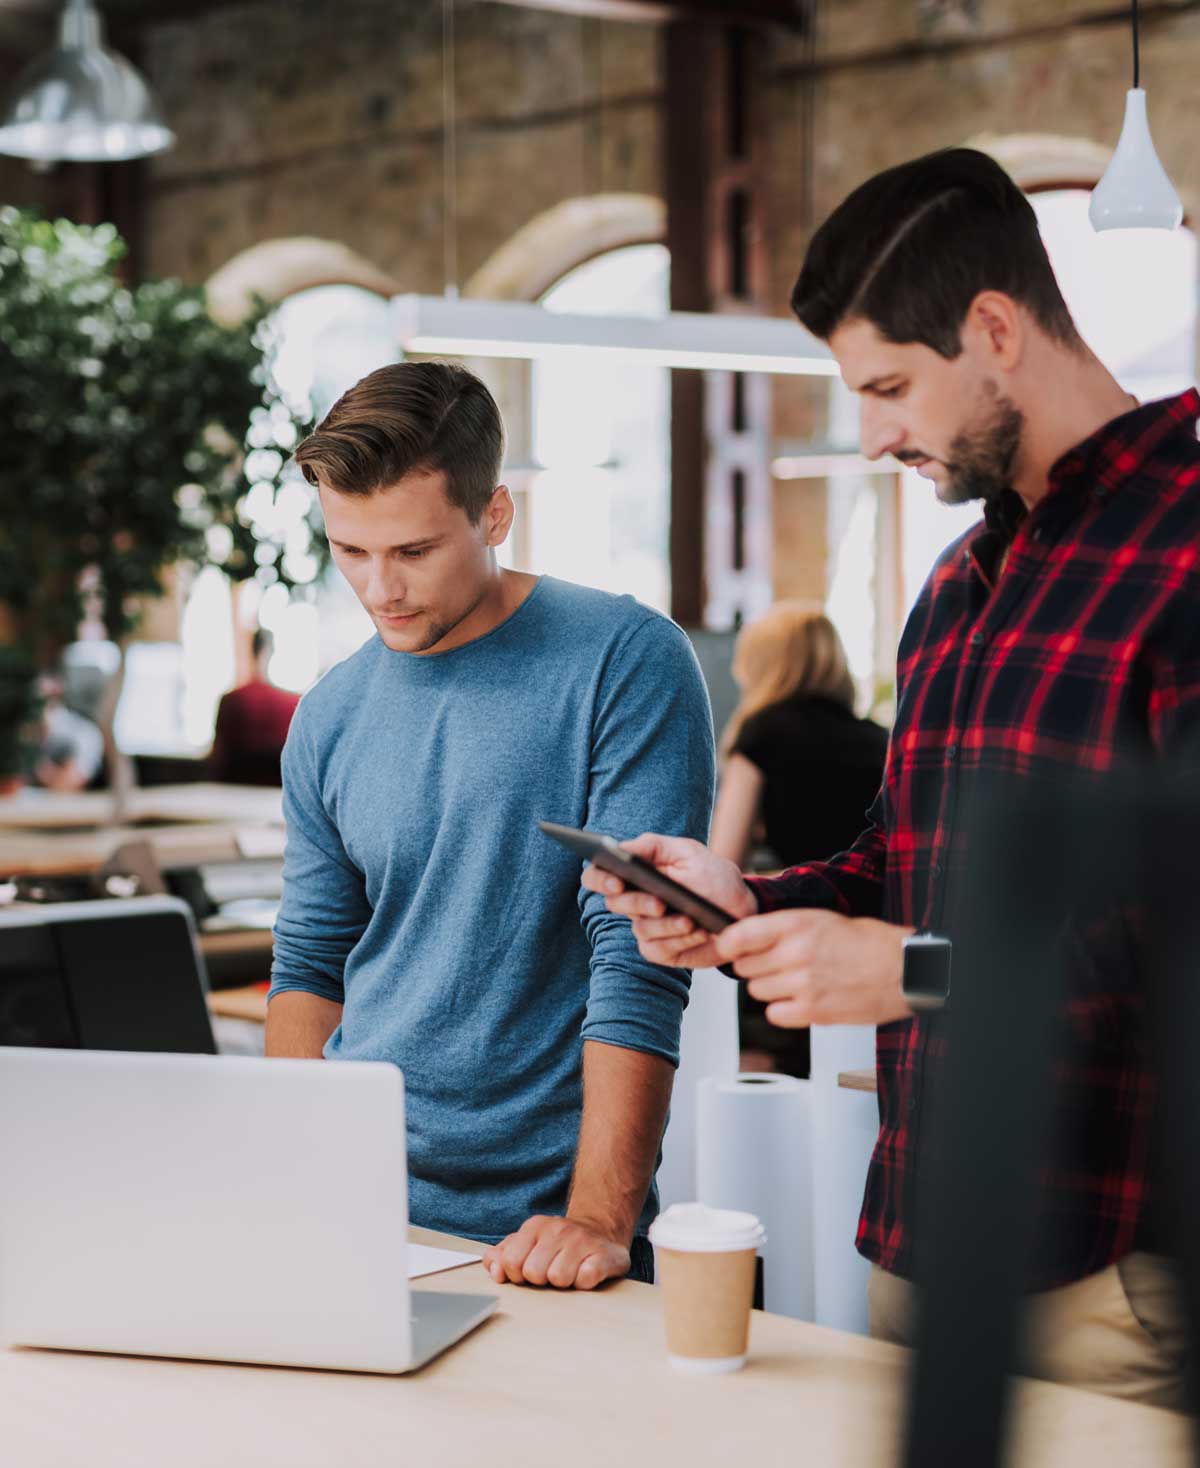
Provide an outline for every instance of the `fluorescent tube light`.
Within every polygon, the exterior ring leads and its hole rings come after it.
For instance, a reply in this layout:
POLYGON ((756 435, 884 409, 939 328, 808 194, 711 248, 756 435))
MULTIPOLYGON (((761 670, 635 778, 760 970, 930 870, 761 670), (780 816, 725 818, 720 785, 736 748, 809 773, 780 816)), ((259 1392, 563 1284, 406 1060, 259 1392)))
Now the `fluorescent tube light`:
POLYGON ((673 312, 664 317, 625 317, 556 313, 531 303, 409 295, 395 296, 390 304, 399 343, 404 350, 413 353, 545 360, 576 352, 604 353, 616 361, 664 367, 834 377, 840 371, 827 346, 793 321, 756 316, 673 312))

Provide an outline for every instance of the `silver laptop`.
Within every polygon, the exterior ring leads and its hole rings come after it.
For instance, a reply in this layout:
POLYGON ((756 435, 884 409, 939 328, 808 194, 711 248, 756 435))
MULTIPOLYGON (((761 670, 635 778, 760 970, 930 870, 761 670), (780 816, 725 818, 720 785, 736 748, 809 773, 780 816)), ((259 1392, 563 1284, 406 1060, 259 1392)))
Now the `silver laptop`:
POLYGON ((6 1344, 392 1373, 419 1367, 485 1319, 497 1305, 492 1295, 410 1289, 406 1259, 407 1183, 403 1079, 389 1064, 20 1048, 0 1050, 0 1341, 6 1344))

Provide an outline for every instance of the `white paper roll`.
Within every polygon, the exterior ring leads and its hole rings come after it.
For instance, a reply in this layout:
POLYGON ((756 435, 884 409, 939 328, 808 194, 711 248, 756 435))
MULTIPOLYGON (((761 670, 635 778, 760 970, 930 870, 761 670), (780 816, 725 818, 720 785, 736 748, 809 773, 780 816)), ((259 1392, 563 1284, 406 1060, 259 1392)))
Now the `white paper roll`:
POLYGON ((782 1075, 750 1074, 723 1080, 712 1077, 701 1082, 698 1089, 697 1128, 698 1200, 711 1206, 741 1210, 758 1215, 768 1237, 762 1250, 764 1306, 769 1311, 808 1321, 814 1318, 814 1282, 811 1108, 811 1083, 782 1075))
POLYGON ((875 1061, 875 1031, 866 1027, 814 1027, 811 1032, 813 1107, 813 1140, 815 1321, 819 1324, 865 1334, 868 1328, 867 1291, 870 1264, 855 1250, 855 1238, 868 1165, 879 1127, 876 1096, 839 1087, 836 1078, 841 1071, 872 1067, 875 1061))
POLYGON ((697 1084, 708 1075, 730 1080, 738 1071, 738 1044, 737 983, 713 968, 693 973, 689 1003, 684 1013, 680 1046, 680 1064, 675 1078, 669 1122, 663 1142, 662 1160, 657 1176, 661 1209, 697 1199, 696 1152, 696 1122, 697 1084))

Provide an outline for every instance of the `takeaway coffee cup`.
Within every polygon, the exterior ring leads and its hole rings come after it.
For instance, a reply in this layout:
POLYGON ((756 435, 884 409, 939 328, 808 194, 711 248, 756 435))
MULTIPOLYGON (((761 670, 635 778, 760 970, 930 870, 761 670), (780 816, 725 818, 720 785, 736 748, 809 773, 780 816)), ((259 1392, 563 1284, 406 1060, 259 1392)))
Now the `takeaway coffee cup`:
POLYGON ((688 1203, 673 1205, 657 1218, 651 1229, 665 1311, 668 1359, 673 1367, 686 1372, 712 1374, 736 1370, 745 1364, 758 1249, 766 1240, 760 1221, 752 1214, 688 1203))

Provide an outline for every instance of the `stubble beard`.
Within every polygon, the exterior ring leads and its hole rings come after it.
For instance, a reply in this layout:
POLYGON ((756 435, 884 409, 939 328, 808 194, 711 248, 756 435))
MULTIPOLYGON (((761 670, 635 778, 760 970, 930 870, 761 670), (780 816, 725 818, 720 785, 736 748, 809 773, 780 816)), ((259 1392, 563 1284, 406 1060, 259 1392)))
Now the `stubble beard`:
POLYGON ((1000 395, 993 381, 984 383, 983 395, 993 401, 983 424, 962 430, 952 441, 946 464, 948 476, 945 483, 936 487, 938 498, 945 504, 956 505, 978 500, 989 501, 1012 486, 1015 465, 1025 426, 1024 416, 1011 399, 1000 395))

